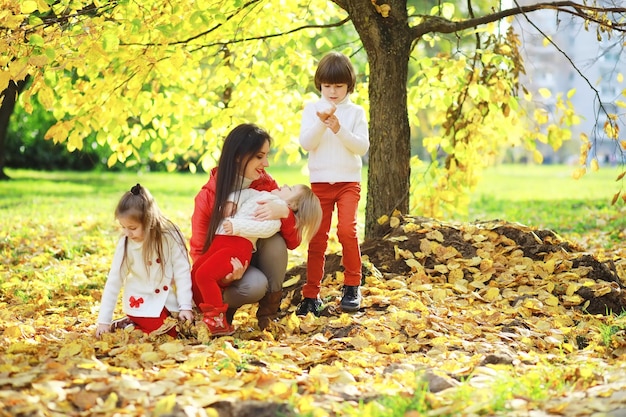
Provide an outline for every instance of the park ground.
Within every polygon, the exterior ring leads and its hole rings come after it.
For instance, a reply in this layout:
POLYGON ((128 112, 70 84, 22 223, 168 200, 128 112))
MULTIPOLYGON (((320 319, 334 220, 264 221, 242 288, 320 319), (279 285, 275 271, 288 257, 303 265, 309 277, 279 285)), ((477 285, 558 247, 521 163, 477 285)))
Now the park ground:
MULTIPOLYGON (((401 416, 429 415, 616 416, 626 413, 624 358, 626 319, 604 307, 619 308, 624 274, 623 205, 610 206, 616 172, 603 173, 575 182, 569 178, 569 168, 497 167, 475 194, 475 204, 464 218, 443 220, 396 214, 386 219, 387 238, 363 242, 364 264, 363 308, 355 314, 343 314, 337 307, 342 275, 337 249, 329 253, 329 270, 322 293, 326 306, 321 317, 298 318, 293 314, 303 279, 302 248, 294 253, 285 286, 280 319, 265 333, 257 329, 253 306, 242 308, 235 317, 236 335, 212 339, 198 325, 180 326, 180 339, 120 331, 96 341, 93 336, 95 317, 118 232, 111 212, 120 194, 138 181, 152 189, 163 210, 188 233, 193 197, 206 178, 187 174, 99 174, 12 172, 15 181, 0 184, 0 248, 3 260, 1 267, 0 415, 47 416, 75 415, 200 416, 206 415, 401 416)), ((297 182, 301 173, 285 170, 285 181, 297 182)))

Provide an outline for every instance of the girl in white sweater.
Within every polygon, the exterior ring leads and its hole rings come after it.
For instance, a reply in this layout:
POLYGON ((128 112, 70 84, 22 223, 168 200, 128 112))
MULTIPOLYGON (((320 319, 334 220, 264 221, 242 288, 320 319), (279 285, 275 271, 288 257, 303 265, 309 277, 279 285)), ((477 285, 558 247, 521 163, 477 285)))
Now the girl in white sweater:
POLYGON ((222 290, 233 282, 226 277, 232 276, 233 269, 242 266, 246 268, 256 248, 256 241, 260 238, 266 238, 278 232, 281 226, 281 220, 272 220, 260 221, 255 219, 255 212, 260 202, 279 201, 285 204, 294 212, 296 219, 296 227, 303 241, 308 241, 318 229, 322 214, 319 201, 308 186, 301 184, 292 187, 286 185, 270 192, 248 188, 232 193, 223 212, 225 216, 208 249, 194 264, 194 273, 193 292, 199 308, 203 313, 203 319, 213 336, 234 334, 234 328, 225 315, 228 305, 223 302, 222 290))
POLYGON ((147 189, 138 183, 122 196, 115 210, 115 216, 122 228, 123 234, 118 243, 102 297, 96 332, 97 337, 104 333, 111 331, 112 318, 120 292, 123 290, 123 310, 132 325, 146 333, 150 333, 158 329, 160 333, 167 333, 173 337, 177 336, 175 326, 168 329, 162 327, 172 312, 179 312, 178 317, 184 320, 193 320, 190 266, 185 240, 179 228, 162 214, 153 197, 147 189))

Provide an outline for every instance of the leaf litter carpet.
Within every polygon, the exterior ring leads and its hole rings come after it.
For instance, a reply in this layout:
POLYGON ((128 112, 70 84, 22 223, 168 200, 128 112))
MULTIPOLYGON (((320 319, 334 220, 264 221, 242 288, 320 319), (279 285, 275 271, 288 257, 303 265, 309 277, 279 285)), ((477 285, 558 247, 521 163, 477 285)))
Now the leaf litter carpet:
POLYGON ((360 403, 366 413, 383 395, 411 396, 423 390, 428 415, 508 415, 531 416, 558 415, 624 415, 626 409, 625 334, 626 322, 618 315, 626 306, 623 282, 625 264, 619 251, 592 254, 552 232, 499 221, 456 225, 424 218, 395 215, 381 225, 388 231, 384 238, 363 242, 363 304, 359 312, 345 315, 338 306, 342 283, 341 254, 328 254, 322 292, 325 307, 319 318, 294 316, 307 271, 301 264, 288 271, 280 313, 267 332, 256 327, 255 306, 241 308, 235 317, 235 335, 212 339, 201 322, 179 326, 180 338, 126 330, 108 334, 98 341, 92 336, 101 292, 91 289, 24 305, 3 289, 1 300, 0 415, 39 416, 143 415, 162 416, 198 416, 353 415, 360 403), (536 381, 540 395, 520 389, 498 394, 504 401, 494 409, 494 393, 517 378, 536 381), (605 329, 613 329, 608 340, 605 329))

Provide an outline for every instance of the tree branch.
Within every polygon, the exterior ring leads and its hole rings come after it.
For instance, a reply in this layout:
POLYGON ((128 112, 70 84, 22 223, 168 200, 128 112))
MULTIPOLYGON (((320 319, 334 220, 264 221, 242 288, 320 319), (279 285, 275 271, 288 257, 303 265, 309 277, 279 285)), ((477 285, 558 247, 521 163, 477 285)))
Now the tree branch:
MULTIPOLYGON (((65 13, 58 15, 53 12, 39 16, 42 22, 40 24, 27 28, 24 32, 25 35, 36 31, 42 28, 45 28, 53 26, 63 26, 74 20, 85 16, 90 18, 94 16, 99 16, 114 8, 118 5, 117 1, 112 1, 112 2, 98 6, 92 3, 79 10, 78 10, 73 13, 65 13)), ((0 32, 4 33, 13 31, 12 29, 2 26, 0 26, 0 32)), ((28 15, 24 22, 25 24, 28 20, 28 15)))
POLYGON ((59 15, 55 14, 51 11, 49 15, 41 16, 42 24, 34 26, 26 31, 26 33, 33 32, 42 27, 47 27, 56 25, 61 26, 66 25, 74 19, 84 17, 91 18, 95 16, 99 16, 118 6, 118 1, 112 1, 112 2, 98 6, 92 3, 79 10, 74 13, 69 13, 65 12, 59 15))
POLYGON ((557 2, 548 2, 516 7, 498 11, 484 16, 469 19, 461 21, 453 21, 437 16, 430 16, 422 15, 422 22, 411 28, 411 33, 414 38, 419 38, 428 33, 452 33, 472 28, 499 21, 507 17, 534 12, 540 10, 553 10, 571 15, 596 23, 601 26, 626 33, 626 21, 608 20, 599 20, 592 12, 600 12, 608 14, 626 14, 626 7, 594 7, 570 1, 559 1, 557 2))
MULTIPOLYGON (((337 22, 327 24, 305 25, 283 32, 258 36, 235 39, 231 39, 227 41, 201 45, 191 51, 193 52, 202 49, 217 46, 222 46, 258 40, 264 40, 291 34, 304 30, 317 28, 321 29, 326 28, 339 27, 350 21, 350 16, 337 22)), ((221 23, 214 26, 209 29, 182 40, 160 44, 150 43, 141 43, 143 44, 119 42, 121 46, 161 46, 184 45, 188 44, 193 41, 201 38, 213 32, 224 25, 221 23)), ((260 0, 251 0, 226 18, 228 22, 244 11, 249 8, 260 2, 260 0)))
MULTIPOLYGON (((332 23, 319 25, 306 25, 302 26, 283 32, 246 38, 236 39, 231 40, 222 42, 218 42, 201 46, 198 49, 215 46, 221 45, 221 46, 240 43, 245 42, 259 40, 264 40, 287 35, 300 31, 308 29, 317 28, 325 28, 338 27, 343 25, 351 20, 348 16, 346 18, 340 21, 332 23)), ((183 42, 175 42, 178 43, 185 43, 183 42)), ((174 43, 170 44, 167 45, 176 44, 174 43)))
MULTIPOLYGON (((195 35, 184 40, 179 41, 171 43, 167 45, 186 44, 194 40, 198 39, 211 33, 222 26, 222 23, 221 23, 214 26, 208 30, 199 33, 195 35)), ((256 5, 261 0, 251 0, 243 5, 242 7, 238 9, 229 16, 227 17, 226 21, 230 21, 232 19, 236 16, 243 12, 249 7, 256 5)))
MULTIPOLYGON (((546 34, 536 25, 528 17, 524 12, 523 14, 525 20, 539 33, 569 62, 571 66, 592 91, 595 98, 599 106, 599 111, 605 115, 610 123, 614 124, 609 116, 609 112, 605 106, 601 98, 598 90, 576 65, 568 55, 568 54, 559 47, 552 38, 546 34)), ((595 121, 597 126, 599 120, 598 113, 596 113, 595 121)), ((593 131, 594 137, 594 142, 596 139, 596 130, 594 127, 593 131)), ((515 4, 518 5, 517 0, 514 0, 515 4)))

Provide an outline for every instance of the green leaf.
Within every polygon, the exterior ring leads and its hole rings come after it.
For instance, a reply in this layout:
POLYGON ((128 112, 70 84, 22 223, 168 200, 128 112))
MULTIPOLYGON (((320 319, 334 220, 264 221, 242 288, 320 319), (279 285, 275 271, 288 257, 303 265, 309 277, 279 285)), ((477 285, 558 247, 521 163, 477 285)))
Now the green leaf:
POLYGON ((430 14, 434 16, 440 16, 446 19, 450 19, 453 17, 455 9, 455 5, 452 3, 447 3, 447 2, 441 4, 437 6, 432 7, 431 10, 430 14))
POLYGON ((119 39, 117 35, 113 33, 109 32, 107 32, 103 34, 102 46, 105 52, 112 52, 117 50, 119 46, 119 39))
POLYGON ((33 34, 29 36, 29 44, 35 46, 44 46, 44 41, 43 37, 37 34, 33 34))
POLYGON ((44 53, 48 58, 52 60, 56 58, 56 51, 54 48, 48 47, 49 48, 45 48, 44 53))

